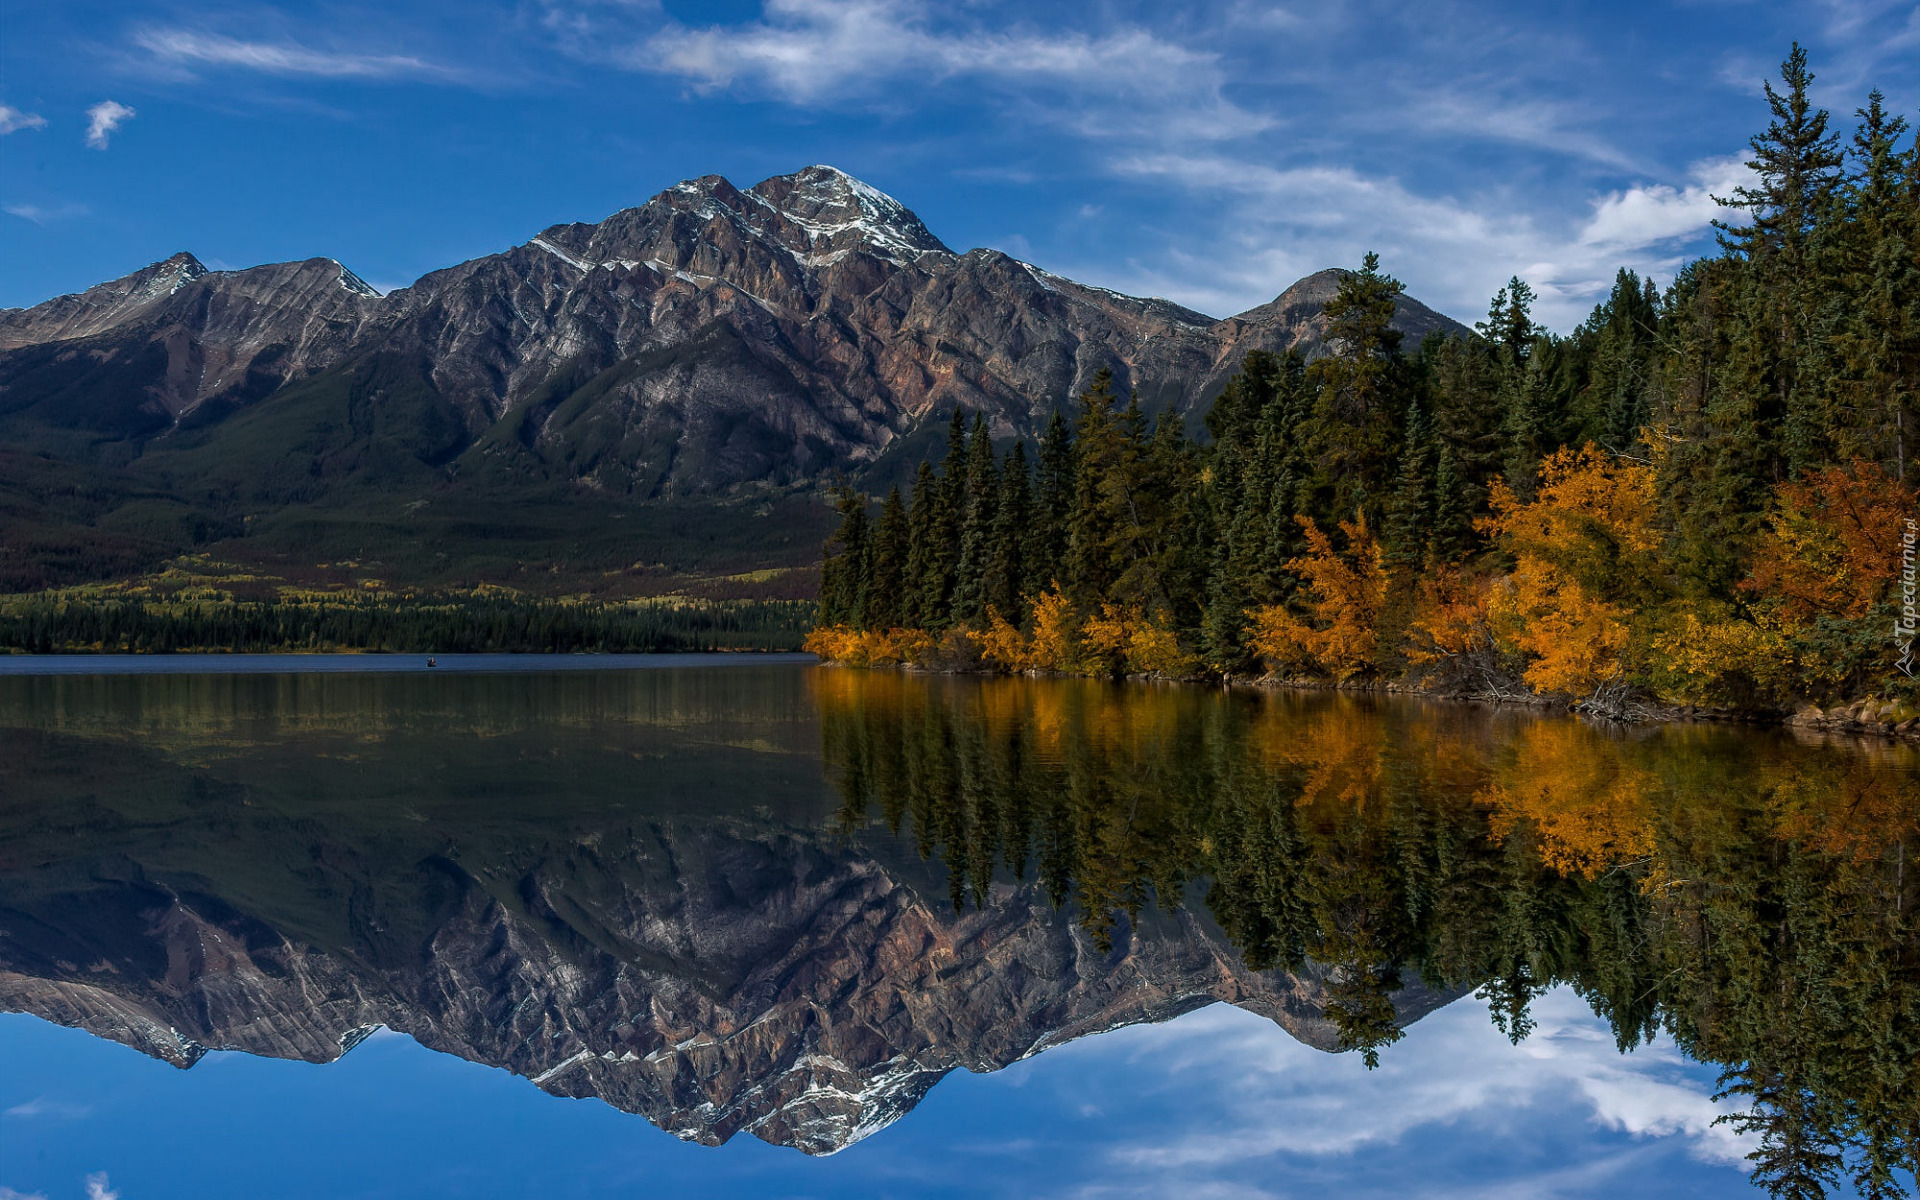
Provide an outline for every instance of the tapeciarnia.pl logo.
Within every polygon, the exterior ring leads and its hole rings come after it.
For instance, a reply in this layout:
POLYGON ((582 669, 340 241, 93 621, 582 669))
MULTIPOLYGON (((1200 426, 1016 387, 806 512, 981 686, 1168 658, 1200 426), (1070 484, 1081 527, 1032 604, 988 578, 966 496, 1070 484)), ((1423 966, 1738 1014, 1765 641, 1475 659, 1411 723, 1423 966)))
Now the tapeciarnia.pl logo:
POLYGON ((1894 627, 1894 639, 1901 656, 1895 665, 1909 678, 1916 676, 1913 649, 1917 625, 1916 602, 1916 520, 1907 519, 1902 539, 1901 610, 1894 627))

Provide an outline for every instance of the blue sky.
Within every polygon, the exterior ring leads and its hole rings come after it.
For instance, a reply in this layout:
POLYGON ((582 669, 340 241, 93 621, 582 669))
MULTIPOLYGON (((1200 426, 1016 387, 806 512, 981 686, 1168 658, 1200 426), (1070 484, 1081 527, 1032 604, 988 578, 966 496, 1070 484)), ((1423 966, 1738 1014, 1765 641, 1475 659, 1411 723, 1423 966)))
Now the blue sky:
POLYGON ((1759 1197, 1744 1176, 1745 1141, 1714 1121, 1713 1070, 1688 1061, 1664 1041, 1620 1056, 1605 1025, 1564 988, 1537 1002, 1537 1032, 1517 1049, 1506 1044, 1478 1001, 1464 1000, 1424 1019, 1368 1073, 1355 1055, 1329 1056, 1296 1043, 1268 1020, 1221 1004, 1158 1027, 1135 1027, 1069 1044, 986 1077, 953 1073, 903 1120, 833 1157, 813 1160, 741 1135, 720 1150, 686 1144, 597 1102, 554 1099, 507 1073, 430 1052, 400 1035, 377 1035, 326 1067, 215 1053, 185 1073, 116 1045, 23 1016, 0 1016, 1 1200, 251 1200, 368 1200, 433 1196, 477 1200, 624 1195, 731 1197, 1075 1197, 1092 1200, 1179 1196, 1195 1200, 1281 1200, 1338 1195, 1356 1200, 1570 1200, 1586 1197, 1759 1197))
POLYGON ((1193 4, 966 0, 433 0, 421 3, 155 3, 148 0, 0 1, 0 305, 31 305, 187 248, 218 268, 326 254, 389 289, 441 266, 517 244, 554 221, 598 219, 691 175, 722 173, 742 186, 816 161, 836 164, 902 199, 953 247, 996 246, 1076 279, 1228 314, 1267 300, 1299 275, 1376 250, 1417 296, 1470 321, 1510 273, 1531 279, 1548 323, 1571 328, 1622 264, 1660 275, 1710 243, 1711 194, 1734 185, 1745 138, 1765 122, 1758 87, 1796 37, 1810 47, 1821 101, 1848 114, 1877 83, 1903 113, 1920 99, 1920 5, 1908 0, 1477 3, 1413 0, 1193 4))

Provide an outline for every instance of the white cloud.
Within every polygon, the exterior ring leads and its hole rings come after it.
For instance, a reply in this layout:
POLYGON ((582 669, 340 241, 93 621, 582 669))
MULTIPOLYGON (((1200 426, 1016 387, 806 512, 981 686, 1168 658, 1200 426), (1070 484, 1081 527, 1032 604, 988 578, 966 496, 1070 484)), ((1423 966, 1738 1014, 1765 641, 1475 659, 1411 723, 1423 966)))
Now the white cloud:
POLYGON ((22 130, 44 128, 47 124, 45 118, 38 114, 25 112, 8 105, 0 104, 0 136, 22 130))
POLYGON ((89 147, 103 151, 108 148, 110 135, 126 121, 137 114, 134 109, 111 100, 105 100, 87 109, 89 121, 85 142, 89 147))
MULTIPOLYGON (((1271 1173, 1275 1158, 1335 1163, 1444 1129, 1450 1142, 1470 1144, 1524 1137, 1520 1125, 1570 1119, 1629 1135, 1628 1156, 1671 1138, 1704 1165, 1741 1168, 1752 1141, 1714 1122, 1730 1108, 1713 1100, 1699 1069, 1664 1039, 1622 1055, 1605 1025, 1569 989, 1559 988, 1534 1002, 1537 1031, 1517 1048, 1507 1046, 1478 1001, 1462 1000, 1416 1023, 1406 1041, 1383 1052, 1378 1071, 1360 1070, 1356 1055, 1328 1056, 1290 1042, 1261 1018, 1221 1005, 1161 1027, 1132 1031, 1134 1061, 1156 1064, 1152 1073, 1208 1080, 1210 1094, 1233 1098, 1167 1130, 1165 1137, 1117 1141, 1108 1151, 1112 1164, 1144 1194, 1156 1194, 1164 1185, 1271 1173)), ((1560 1166, 1555 1176, 1502 1181, 1497 1172, 1483 1172, 1474 1196, 1550 1196, 1589 1186, 1627 1166, 1619 1149, 1597 1146, 1560 1166)), ((1097 1048, 1066 1047, 1055 1054, 1098 1053, 1097 1048)))
POLYGON ((107 1172, 96 1172, 88 1175, 85 1181, 87 1200, 120 1200, 120 1192, 109 1188, 107 1172))
POLYGON ((6 1186, 0 1186, 0 1200, 48 1200, 43 1193, 25 1193, 6 1186))
POLYGON ((1415 297, 1466 322, 1478 316, 1490 295, 1516 273, 1536 286, 1536 319, 1564 331, 1583 320, 1623 266, 1662 280, 1671 276, 1720 210, 1711 198, 1738 184, 1744 171, 1737 159, 1713 159, 1694 165, 1685 184, 1642 184, 1594 197, 1585 217, 1563 223, 1546 222, 1494 195, 1465 200, 1416 192, 1394 177, 1374 177, 1341 165, 1274 166, 1233 155, 1167 153, 1126 155, 1107 164, 1119 176, 1163 184, 1186 193, 1182 206, 1194 214, 1184 228, 1154 237, 1144 230, 1134 257, 1119 266, 1044 263, 1049 269, 1125 291, 1162 295, 1205 312, 1226 315, 1264 303, 1297 278, 1330 266, 1356 266, 1364 251, 1375 250, 1415 297))
POLYGON ((135 33, 133 41, 163 65, 185 68, 196 67, 234 68, 281 75, 336 78, 375 79, 414 76, 442 76, 451 74, 444 68, 413 56, 341 52, 318 50, 292 42, 247 41, 221 35, 177 29, 144 29, 135 33))
POLYGON ((1695 182, 1678 188, 1667 184, 1640 184, 1609 194, 1594 202, 1593 214, 1576 239, 1580 244, 1612 251, 1635 251, 1675 239, 1696 237, 1712 220, 1732 215, 1713 198, 1730 196, 1733 190, 1752 178, 1740 157, 1708 160, 1695 164, 1691 172, 1695 182))
POLYGON ((1128 135, 1210 140, 1248 135, 1275 124, 1224 99, 1220 57, 1127 25, 1101 33, 943 24, 935 18, 953 10, 915 0, 767 0, 760 21, 694 28, 672 23, 644 40, 623 58, 627 65, 684 78, 701 89, 748 86, 792 103, 819 104, 876 96, 892 104, 900 87, 915 88, 961 80, 981 82, 1024 99, 1022 118, 1058 121, 1090 136, 1128 135))

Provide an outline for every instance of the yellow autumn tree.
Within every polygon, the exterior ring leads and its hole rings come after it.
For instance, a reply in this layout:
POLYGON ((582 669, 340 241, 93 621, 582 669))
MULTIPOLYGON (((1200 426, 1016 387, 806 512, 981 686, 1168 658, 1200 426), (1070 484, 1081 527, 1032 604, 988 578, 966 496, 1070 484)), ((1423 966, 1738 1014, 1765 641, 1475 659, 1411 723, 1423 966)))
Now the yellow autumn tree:
POLYGON ((1086 652, 1111 669, 1121 669, 1129 673, 1179 675, 1187 674, 1198 666, 1198 657, 1184 650, 1165 613, 1148 613, 1140 605, 1117 605, 1109 602, 1102 604, 1100 612, 1083 623, 1082 636, 1086 652))
POLYGON ((1305 581, 1311 619, 1302 620, 1283 605, 1262 606, 1249 611, 1250 645, 1275 670, 1313 668, 1341 682, 1376 666, 1379 620, 1386 603, 1389 581, 1383 549, 1367 525, 1364 512, 1357 512, 1354 521, 1338 523, 1346 542, 1346 553, 1337 551, 1328 535, 1309 517, 1299 516, 1308 544, 1308 553, 1288 561, 1287 568, 1305 581))
POLYGON ((1653 467, 1611 457, 1590 443, 1581 449, 1563 448, 1544 460, 1533 500, 1524 502, 1500 480, 1492 484, 1491 514, 1479 523, 1515 557, 1514 572, 1494 589, 1487 608, 1492 632, 1500 642, 1529 656, 1524 678, 1535 690, 1585 696, 1623 676, 1634 616, 1658 597, 1660 576, 1653 467))
POLYGON ((1038 596, 1030 597, 1032 631, 1028 649, 1030 668, 1053 671, 1068 671, 1076 665, 1079 655, 1079 636, 1072 607, 1056 579, 1038 596))
POLYGON ((996 608, 988 606, 988 628, 974 635, 983 658, 1006 670, 1025 671, 1034 665, 1032 642, 1021 630, 1006 619, 996 608))
POLYGON ((1408 660, 1422 665, 1484 652, 1494 646, 1488 611, 1491 589, 1487 579, 1468 576, 1456 567, 1443 567, 1421 579, 1415 609, 1409 628, 1408 660))

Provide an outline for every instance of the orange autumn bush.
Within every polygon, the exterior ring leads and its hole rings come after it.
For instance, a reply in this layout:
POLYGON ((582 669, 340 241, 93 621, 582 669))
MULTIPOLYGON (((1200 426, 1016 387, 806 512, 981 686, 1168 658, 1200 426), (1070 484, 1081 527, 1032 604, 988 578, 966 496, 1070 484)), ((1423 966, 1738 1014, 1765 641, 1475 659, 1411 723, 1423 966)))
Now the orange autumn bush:
POLYGON ((1800 481, 1781 484, 1775 490, 1776 504, 1751 575, 1743 587, 1762 597, 1778 597, 1788 620, 1802 624, 1822 615, 1858 619, 1883 598, 1901 566, 1902 535, 1907 521, 1915 515, 1915 490, 1892 479, 1876 464, 1857 461, 1810 473, 1800 481))
POLYGON ((1613 458, 1590 444, 1578 450, 1563 448, 1544 460, 1534 499, 1523 502, 1503 481, 1492 484, 1491 515, 1478 523, 1516 558, 1513 573, 1493 590, 1488 606, 1490 628, 1500 644, 1526 654, 1525 682, 1537 691, 1583 696, 1624 677, 1634 616, 1661 593, 1653 467, 1613 458))
POLYGON ((1415 610, 1409 626, 1408 659, 1417 664, 1429 664, 1495 649, 1488 611, 1492 588, 1486 579, 1469 577, 1457 568, 1446 567, 1421 580, 1415 610))
POLYGON ((1249 611, 1250 646, 1275 669, 1311 667, 1341 682, 1376 667, 1379 622, 1386 603, 1389 579, 1383 549, 1368 527, 1363 511, 1357 513, 1354 521, 1338 523, 1348 545, 1345 555, 1335 550, 1330 538, 1310 517, 1298 517, 1308 542, 1308 553, 1290 560, 1286 566, 1305 580, 1312 621, 1303 621, 1283 605, 1262 606, 1249 611))

